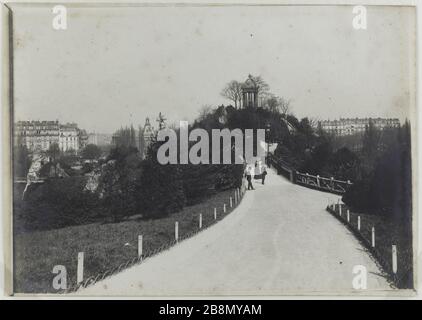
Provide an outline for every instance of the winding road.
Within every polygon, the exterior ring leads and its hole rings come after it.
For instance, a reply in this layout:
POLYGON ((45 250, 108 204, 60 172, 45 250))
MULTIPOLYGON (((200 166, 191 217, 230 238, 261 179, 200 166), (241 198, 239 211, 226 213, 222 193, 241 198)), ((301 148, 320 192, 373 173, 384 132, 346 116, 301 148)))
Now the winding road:
POLYGON ((120 273, 77 292, 78 295, 171 296, 208 295, 273 295, 335 293, 349 294, 358 292, 352 286, 354 265, 364 265, 367 269, 367 289, 372 292, 380 290, 392 290, 374 261, 346 227, 325 211, 326 204, 338 201, 339 196, 310 189, 293 184, 270 169, 265 186, 255 183, 256 191, 247 191, 239 207, 220 222, 195 236, 186 240, 166 251, 120 273))

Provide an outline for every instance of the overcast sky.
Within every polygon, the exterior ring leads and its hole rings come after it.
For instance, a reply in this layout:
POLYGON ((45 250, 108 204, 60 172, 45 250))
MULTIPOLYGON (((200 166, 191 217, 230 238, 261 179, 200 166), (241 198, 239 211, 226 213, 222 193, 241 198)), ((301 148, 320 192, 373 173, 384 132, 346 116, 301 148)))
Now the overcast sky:
POLYGON ((232 79, 244 81, 249 74, 260 75, 267 81, 273 93, 291 100, 293 113, 300 118, 306 116, 321 119, 333 119, 341 117, 409 117, 409 108, 414 98, 414 11, 408 7, 368 7, 368 30, 354 30, 352 24, 353 14, 350 6, 300 7, 293 6, 249 7, 202 7, 68 8, 68 30, 53 30, 51 6, 32 8, 14 7, 14 32, 15 120, 58 120, 62 122, 77 122, 81 128, 98 132, 111 133, 122 125, 144 124, 146 115, 155 120, 160 111, 172 122, 195 119, 202 105, 218 105, 231 103, 220 96, 221 88, 232 79))

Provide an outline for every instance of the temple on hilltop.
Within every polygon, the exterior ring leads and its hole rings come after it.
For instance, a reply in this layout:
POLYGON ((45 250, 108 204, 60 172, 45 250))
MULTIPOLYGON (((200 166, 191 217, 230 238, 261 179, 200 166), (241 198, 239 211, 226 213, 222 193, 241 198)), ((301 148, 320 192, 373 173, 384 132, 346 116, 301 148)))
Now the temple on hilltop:
POLYGON ((242 93, 242 103, 243 108, 257 108, 258 106, 258 94, 259 86, 253 78, 252 75, 249 75, 247 80, 243 83, 241 87, 242 93))

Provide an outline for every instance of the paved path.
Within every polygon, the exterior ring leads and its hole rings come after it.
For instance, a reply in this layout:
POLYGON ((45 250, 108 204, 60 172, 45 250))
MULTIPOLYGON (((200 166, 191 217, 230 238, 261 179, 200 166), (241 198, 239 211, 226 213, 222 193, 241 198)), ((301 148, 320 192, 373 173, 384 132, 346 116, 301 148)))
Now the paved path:
POLYGON ((265 186, 256 184, 256 191, 248 191, 239 207, 224 219, 212 227, 139 265, 130 268, 81 291, 77 294, 102 295, 243 295, 273 295, 303 293, 333 293, 340 291, 345 294, 356 292, 352 287, 353 265, 365 265, 368 271, 368 289, 372 291, 390 289, 385 279, 379 275, 380 271, 372 259, 348 230, 325 210, 327 204, 338 200, 338 196, 309 189, 293 184, 270 170, 265 186))

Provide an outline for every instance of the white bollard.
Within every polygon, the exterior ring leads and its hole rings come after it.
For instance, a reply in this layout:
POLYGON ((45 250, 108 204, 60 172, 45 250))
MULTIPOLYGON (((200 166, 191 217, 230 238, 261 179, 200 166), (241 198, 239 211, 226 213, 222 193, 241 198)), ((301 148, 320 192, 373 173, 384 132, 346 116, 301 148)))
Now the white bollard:
POLYGON ((233 201, 231 196, 230 198, 230 206, 232 209, 233 205, 233 201))
POLYGON ((179 236, 179 232, 178 232, 179 230, 179 226, 177 220, 175 223, 175 240, 178 241, 179 236))
POLYGON ((396 245, 392 245, 392 270, 395 275, 397 272, 397 249, 396 245))
POLYGON ((138 257, 141 257, 143 253, 143 237, 142 235, 138 235, 138 257))
POLYGON ((376 228, 372 227, 372 233, 371 231, 372 235, 372 247, 375 248, 375 229, 376 228))
POLYGON ((77 284, 80 284, 82 281, 83 283, 84 273, 84 252, 79 252, 78 255, 77 272, 77 284))
POLYGON ((358 231, 360 231, 361 227, 361 220, 359 215, 358 218, 358 227, 357 225, 358 231))
POLYGON ((339 211, 339 215, 342 216, 342 208, 340 202, 338 205, 339 211))
POLYGON ((200 213, 199 216, 199 229, 203 228, 202 227, 202 213, 200 213))
POLYGON ((217 217, 217 210, 218 209, 214 208, 214 218, 216 221, 217 217))
POLYGON ((226 213, 226 204, 224 204, 223 207, 223 212, 226 213))
POLYGON ((349 224, 350 220, 350 212, 351 211, 347 210, 347 221, 349 224))

